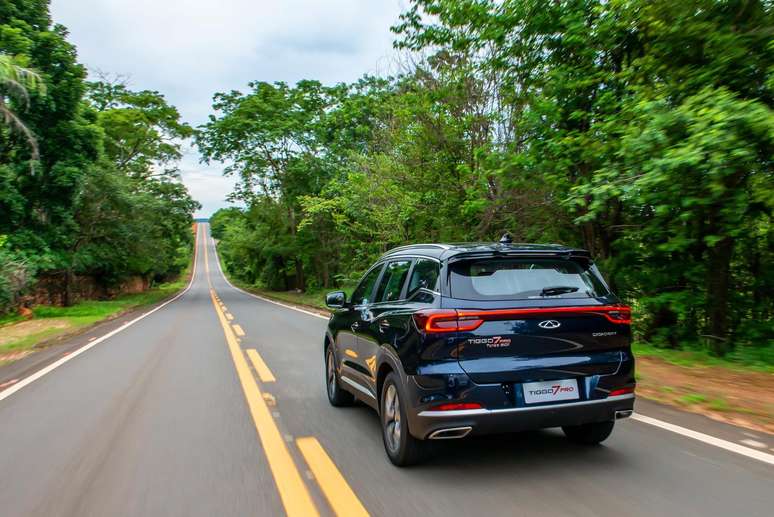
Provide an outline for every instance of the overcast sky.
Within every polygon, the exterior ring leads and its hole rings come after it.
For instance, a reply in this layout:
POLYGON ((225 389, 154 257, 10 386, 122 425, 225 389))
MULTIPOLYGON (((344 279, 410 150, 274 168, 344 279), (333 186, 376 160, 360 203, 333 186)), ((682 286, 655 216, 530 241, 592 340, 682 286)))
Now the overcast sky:
MULTIPOLYGON (((295 82, 301 79, 317 79, 326 84, 354 80, 366 73, 390 73, 393 35, 389 31, 405 4, 403 0, 51 0, 53 22, 65 25, 70 31, 70 41, 77 46, 80 61, 92 70, 128 76, 130 88, 159 90, 180 110, 184 119, 195 126, 207 120, 214 91, 244 90, 250 80, 295 82)), ((220 164, 202 165, 195 150, 188 148, 181 164, 183 180, 191 193, 204 207, 196 216, 207 216, 226 204, 225 197, 231 191, 232 180, 222 177, 220 164)))

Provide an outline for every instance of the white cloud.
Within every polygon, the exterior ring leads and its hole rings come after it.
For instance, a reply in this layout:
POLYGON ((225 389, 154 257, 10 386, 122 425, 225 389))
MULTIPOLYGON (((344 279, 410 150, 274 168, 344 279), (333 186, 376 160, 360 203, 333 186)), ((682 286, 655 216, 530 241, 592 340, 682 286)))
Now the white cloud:
MULTIPOLYGON (((390 55, 393 37, 389 29, 405 6, 402 0, 268 0, 52 0, 51 10, 54 22, 64 24, 70 31, 70 41, 77 45, 80 61, 91 69, 128 76, 131 88, 159 90, 179 109, 186 121, 195 125, 203 123, 210 112, 211 98, 216 91, 244 90, 249 80, 296 82, 301 79, 316 79, 326 83, 353 81, 365 73, 376 73, 384 69, 390 55)), ((197 216, 208 215, 225 204, 234 181, 221 175, 222 165, 199 165, 197 156, 189 150, 181 163, 184 181, 194 197, 205 206, 197 216)))

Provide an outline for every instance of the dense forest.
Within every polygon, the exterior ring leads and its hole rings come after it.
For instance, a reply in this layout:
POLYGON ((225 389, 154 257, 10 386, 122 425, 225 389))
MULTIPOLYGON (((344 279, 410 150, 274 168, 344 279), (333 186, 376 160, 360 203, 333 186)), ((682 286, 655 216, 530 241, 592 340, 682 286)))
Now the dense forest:
POLYGON ((205 159, 229 162, 226 173, 239 179, 232 198, 245 206, 217 211, 211 226, 229 271, 242 281, 268 289, 318 290, 352 282, 382 251, 407 242, 493 240, 507 230, 519 241, 561 243, 589 248, 619 295, 634 306, 638 338, 662 346, 700 346, 721 355, 732 352, 772 354, 774 295, 772 209, 774 202, 774 6, 771 1, 660 0, 413 0, 393 29, 401 63, 393 77, 366 76, 354 83, 327 86, 310 79, 296 84, 253 82, 247 91, 216 94, 211 119, 195 137, 205 159))
POLYGON ((175 276, 188 265, 192 248, 191 215, 198 206, 178 180, 175 164, 180 155, 180 141, 193 135, 193 128, 182 122, 178 111, 156 91, 132 91, 119 80, 87 81, 87 69, 78 62, 75 46, 68 42, 66 28, 51 23, 47 0, 6 0, 0 3, 0 188, 0 313, 16 308, 40 278, 54 279, 65 305, 73 304, 75 278, 86 276, 103 285, 114 285, 133 275, 152 281, 175 276))

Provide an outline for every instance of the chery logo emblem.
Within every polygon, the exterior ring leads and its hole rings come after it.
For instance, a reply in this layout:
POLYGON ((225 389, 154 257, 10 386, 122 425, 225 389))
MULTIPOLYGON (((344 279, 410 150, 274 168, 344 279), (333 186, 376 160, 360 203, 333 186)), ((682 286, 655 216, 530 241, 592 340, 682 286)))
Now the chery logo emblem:
POLYGON ((537 325, 540 327, 544 329, 553 329, 557 328, 561 325, 558 321, 554 320, 544 320, 546 321, 542 321, 537 325))

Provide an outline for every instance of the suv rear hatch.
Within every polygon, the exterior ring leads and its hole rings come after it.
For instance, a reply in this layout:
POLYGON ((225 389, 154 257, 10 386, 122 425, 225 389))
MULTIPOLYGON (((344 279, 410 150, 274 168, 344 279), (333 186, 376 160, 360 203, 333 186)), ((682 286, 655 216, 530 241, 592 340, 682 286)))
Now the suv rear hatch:
POLYGON ((502 257, 496 256, 455 261, 449 265, 450 298, 444 298, 445 309, 429 317, 425 329, 446 332, 449 338, 457 341, 456 354, 460 365, 475 383, 495 383, 526 382, 611 374, 617 371, 630 344, 630 310, 616 301, 590 260, 550 257, 502 257))

